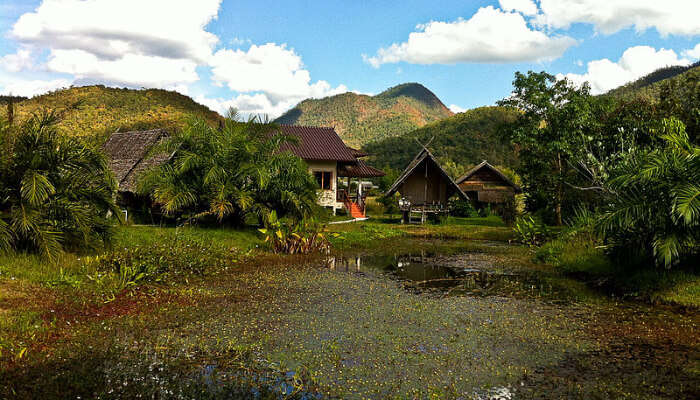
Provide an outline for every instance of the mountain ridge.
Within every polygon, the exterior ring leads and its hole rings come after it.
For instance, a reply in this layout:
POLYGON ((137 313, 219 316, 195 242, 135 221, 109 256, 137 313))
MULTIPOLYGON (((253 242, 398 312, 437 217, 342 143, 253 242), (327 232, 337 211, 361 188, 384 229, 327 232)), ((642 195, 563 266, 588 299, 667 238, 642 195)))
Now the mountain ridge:
POLYGON ((359 147, 371 141, 386 137, 396 136, 408 132, 432 122, 454 115, 434 93, 419 83, 404 83, 390 88, 374 96, 349 92, 320 99, 305 99, 274 121, 278 123, 292 125, 305 125, 333 127, 348 145, 359 147))

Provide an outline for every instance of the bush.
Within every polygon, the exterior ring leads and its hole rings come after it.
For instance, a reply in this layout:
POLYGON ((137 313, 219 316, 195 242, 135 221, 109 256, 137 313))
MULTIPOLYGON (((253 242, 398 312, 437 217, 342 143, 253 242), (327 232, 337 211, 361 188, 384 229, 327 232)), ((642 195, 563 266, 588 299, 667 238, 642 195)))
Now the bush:
POLYGON ((282 220, 278 219, 274 210, 265 225, 266 227, 258 230, 264 237, 265 243, 269 245, 272 251, 276 253, 293 254, 308 254, 316 252, 328 252, 331 246, 329 241, 321 231, 322 227, 314 219, 306 219, 299 221, 282 220))
POLYGON ((540 246, 553 237, 553 233, 544 223, 539 220, 535 220, 532 216, 527 216, 516 219, 513 230, 516 235, 516 240, 531 247, 535 247, 540 246))
POLYGON ((450 201, 449 206, 451 216, 460 217, 473 217, 477 213, 470 201, 460 199, 456 200, 450 201))
POLYGON ((110 213, 121 219, 121 214, 114 201, 116 184, 104 155, 86 146, 74 138, 64 136, 58 133, 57 126, 59 115, 53 111, 43 111, 16 128, 0 120, 0 250, 16 250, 37 253, 53 258, 63 251, 100 246, 111 239, 113 222, 107 218, 110 213))
POLYGON ((164 283, 175 282, 193 275, 202 276, 217 273, 227 269, 238 260, 239 256, 234 250, 221 247, 207 246, 195 241, 179 239, 174 242, 164 243, 113 250, 104 254, 92 257, 86 257, 84 266, 87 271, 95 271, 87 277, 100 286, 106 286, 107 292, 116 292, 148 282, 153 283, 164 283))

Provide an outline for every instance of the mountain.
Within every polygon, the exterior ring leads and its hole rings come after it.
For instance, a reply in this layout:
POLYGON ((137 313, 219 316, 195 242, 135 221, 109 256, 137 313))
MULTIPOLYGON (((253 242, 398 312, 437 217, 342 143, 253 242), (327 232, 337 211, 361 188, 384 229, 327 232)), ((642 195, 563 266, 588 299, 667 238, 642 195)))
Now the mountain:
POLYGON ((660 89, 663 84, 672 81, 684 80, 691 76, 696 76, 700 75, 700 61, 688 66, 672 66, 659 69, 637 80, 611 90, 605 94, 618 97, 626 97, 640 95, 647 96, 653 99, 658 98, 660 89))
POLYGON ((418 83, 407 83, 389 89, 375 96, 370 96, 353 93, 346 93, 321 99, 310 99, 303 101, 274 121, 283 124, 333 127, 348 145, 359 147, 371 141, 395 136, 412 131, 429 123, 454 115, 434 93, 418 83))
MULTIPOLYGON (((78 136, 103 138, 115 131, 122 131, 159 128, 181 128, 189 116, 201 117, 212 123, 217 123, 222 118, 219 114, 196 102, 190 98, 177 92, 155 89, 142 90, 111 88, 100 85, 96 86, 74 87, 60 90, 15 102, 15 118, 20 121, 43 108, 53 109, 63 111, 63 117, 58 129, 65 133, 78 136)), ((4 116, 7 111, 3 106, 0 115, 4 116)))
POLYGON ((447 171, 454 177, 463 173, 470 167, 486 159, 492 164, 513 168, 517 163, 517 154, 512 144, 500 136, 499 129, 503 124, 512 122, 518 117, 518 112, 508 108, 492 106, 473 109, 427 125, 411 132, 395 137, 385 138, 366 144, 362 149, 369 154, 373 165, 402 171, 420 149, 421 145, 431 141, 428 147, 441 162, 447 171))

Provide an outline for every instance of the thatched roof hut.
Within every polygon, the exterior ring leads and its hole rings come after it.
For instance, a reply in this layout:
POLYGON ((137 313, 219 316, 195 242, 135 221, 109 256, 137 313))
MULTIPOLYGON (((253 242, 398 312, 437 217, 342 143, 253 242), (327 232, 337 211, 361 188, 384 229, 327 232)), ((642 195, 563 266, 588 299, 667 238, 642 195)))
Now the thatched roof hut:
POLYGON ((116 177, 119 187, 119 192, 126 193, 134 193, 136 189, 136 180, 139 174, 154 166, 160 165, 170 160, 173 155, 167 154, 161 154, 150 157, 148 153, 152 147, 168 136, 167 131, 160 129, 145 131, 118 132, 111 135, 104 146, 104 150, 110 161, 110 167, 116 177))
POLYGON ((435 158, 428 149, 424 147, 411 162, 386 194, 389 197, 398 191, 402 197, 410 202, 411 206, 420 206, 437 205, 446 207, 448 199, 454 195, 456 195, 465 200, 469 200, 469 198, 444 170, 439 164, 435 158))
POLYGON ((505 203, 516 194, 522 193, 522 189, 501 172, 486 161, 484 161, 459 178, 456 182, 461 188, 465 192, 477 203, 490 204, 494 204, 505 203))

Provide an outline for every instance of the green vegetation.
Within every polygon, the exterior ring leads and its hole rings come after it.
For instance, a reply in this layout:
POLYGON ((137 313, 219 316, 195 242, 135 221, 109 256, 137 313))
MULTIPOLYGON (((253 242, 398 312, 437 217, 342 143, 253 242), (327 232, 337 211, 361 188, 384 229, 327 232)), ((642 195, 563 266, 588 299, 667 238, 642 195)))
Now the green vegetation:
POLYGON ((503 139, 499 132, 502 126, 514 122, 519 113, 503 107, 483 107, 464 112, 395 137, 378 140, 364 145, 363 150, 372 155, 371 164, 402 171, 420 149, 420 143, 424 144, 433 139, 429 147, 445 168, 457 178, 471 167, 486 159, 492 164, 513 167, 517 164, 517 153, 508 140, 503 139))
POLYGON ((214 219, 219 223, 227 222, 242 226, 248 216, 256 216, 261 223, 269 222, 271 212, 276 211, 275 217, 290 217, 297 221, 309 216, 316 200, 316 185, 302 160, 288 152, 279 152, 280 145, 288 138, 278 133, 277 125, 260 122, 256 117, 245 123, 237 121, 233 114, 223 122, 221 128, 213 128, 203 120, 194 120, 163 143, 152 150, 154 154, 164 153, 173 154, 172 161, 148 171, 139 183, 139 191, 144 195, 151 196, 167 216, 175 216, 186 221, 214 219))
POLYGON ((359 95, 354 93, 347 93, 321 99, 310 99, 302 102, 274 121, 281 124, 333 127, 349 146, 360 147, 373 140, 400 135, 432 122, 451 116, 452 112, 428 89, 417 83, 398 85, 376 96, 359 95))
MULTIPOLYGON (((62 89, 15 103, 15 120, 20 121, 29 119, 31 115, 43 109, 60 110, 67 110, 58 127, 59 132, 67 135, 78 136, 102 143, 108 135, 116 131, 142 130, 160 128, 164 128, 172 131, 183 127, 189 117, 194 116, 204 119, 209 123, 216 126, 221 118, 218 114, 197 103, 190 98, 176 92, 157 89, 139 90, 111 88, 100 86, 86 86, 62 89)), ((0 110, 4 114, 6 110, 0 110)))
POLYGON ((52 259, 64 250, 79 250, 104 244, 110 239, 114 222, 108 219, 108 213, 121 215, 114 202, 116 187, 112 174, 103 155, 85 146, 76 139, 59 134, 57 128, 59 117, 55 112, 44 112, 34 116, 19 126, 10 125, 0 119, 0 251, 25 251, 39 253, 52 259))

